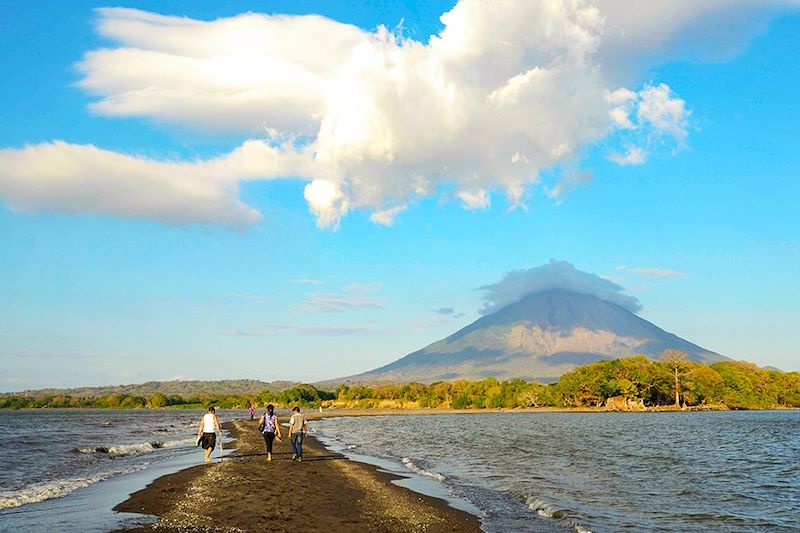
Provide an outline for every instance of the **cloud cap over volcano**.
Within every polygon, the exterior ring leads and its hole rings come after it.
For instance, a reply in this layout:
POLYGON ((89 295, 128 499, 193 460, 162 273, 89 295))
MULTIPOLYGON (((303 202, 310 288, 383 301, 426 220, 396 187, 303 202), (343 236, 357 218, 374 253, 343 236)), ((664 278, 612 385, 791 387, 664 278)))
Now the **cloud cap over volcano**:
POLYGON ((613 303, 635 314, 643 308, 636 297, 626 294, 622 286, 594 274, 577 270, 571 262, 552 260, 547 264, 525 270, 513 270, 496 283, 482 286, 477 289, 484 292, 485 305, 479 310, 481 314, 487 315, 518 301, 529 294, 556 289, 591 295, 603 300, 613 303))

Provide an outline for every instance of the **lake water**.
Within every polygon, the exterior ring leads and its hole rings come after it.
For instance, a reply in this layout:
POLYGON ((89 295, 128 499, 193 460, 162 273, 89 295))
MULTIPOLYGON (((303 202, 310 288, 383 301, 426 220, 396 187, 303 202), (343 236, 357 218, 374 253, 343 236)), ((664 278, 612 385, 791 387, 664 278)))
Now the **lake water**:
MULTIPOLYGON (((402 484, 433 495, 450 499, 455 506, 481 514, 486 531, 798 531, 800 527, 800 411, 775 412, 665 413, 488 413, 456 415, 408 415, 326 419, 310 423, 311 431, 336 450, 412 477, 402 484)), ((0 531, 73 530, 102 531, 143 520, 136 515, 113 514, 112 507, 156 477, 203 461, 193 441, 202 411, 149 410, 131 411, 71 410, 0 411, 0 432, 5 438, 0 453, 0 531)), ((219 411, 220 421, 245 418, 243 411, 219 411)))
MULTIPOLYGON (((118 526, 121 520, 139 520, 137 515, 127 517, 111 512, 111 508, 125 499, 130 492, 141 489, 154 478, 203 461, 202 455, 194 445, 198 424, 204 410, 23 410, 19 411, 0 411, 0 433, 4 439, 0 454, 0 530, 31 531, 81 529, 85 531, 105 531, 118 526)), ((244 417, 244 412, 218 412, 221 421, 244 417)))
POLYGON ((454 415, 415 415, 324 419, 312 427, 342 452, 373 456, 434 480, 455 497, 467 500, 481 511, 486 531, 538 531, 554 526, 573 531, 699 531, 703 532, 800 531, 800 411, 750 412, 656 413, 498 413, 454 415))

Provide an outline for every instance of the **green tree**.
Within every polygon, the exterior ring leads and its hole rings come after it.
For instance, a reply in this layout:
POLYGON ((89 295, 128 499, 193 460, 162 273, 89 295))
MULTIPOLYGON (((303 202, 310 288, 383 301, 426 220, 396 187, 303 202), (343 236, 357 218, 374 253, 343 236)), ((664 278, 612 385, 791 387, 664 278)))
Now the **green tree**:
POLYGON ((604 395, 605 385, 601 372, 604 366, 602 363, 594 363, 589 365, 578 367, 562 375, 560 379, 555 386, 556 393, 559 398, 559 404, 568 407, 595 406, 608 396, 604 395))
POLYGON ((169 400, 166 395, 160 392, 157 392, 151 396, 148 402, 150 408, 161 408, 165 407, 169 404, 169 400))
POLYGON ((707 365, 697 364, 692 364, 683 381, 683 389, 684 402, 690 405, 699 405, 719 402, 721 398, 722 387, 724 386, 724 380, 717 371, 707 365))

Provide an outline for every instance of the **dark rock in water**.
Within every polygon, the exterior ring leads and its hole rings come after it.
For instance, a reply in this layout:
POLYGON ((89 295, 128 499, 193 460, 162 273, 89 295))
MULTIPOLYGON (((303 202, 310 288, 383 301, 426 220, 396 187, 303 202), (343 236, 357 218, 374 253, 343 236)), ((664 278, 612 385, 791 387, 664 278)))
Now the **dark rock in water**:
POLYGON ((164 445, 163 442, 158 441, 154 441, 149 444, 155 449, 158 449, 163 448, 164 445))
POLYGON ((683 339, 662 329, 620 306, 590 295, 555 289, 527 295, 519 301, 481 318, 450 336, 385 366, 363 374, 325 382, 326 387, 341 383, 420 382, 429 383, 441 380, 469 379, 474 380, 492 376, 501 379, 519 378, 546 382, 555 380, 562 374, 578 366, 601 360, 640 355, 656 358, 667 348, 684 352, 691 361, 710 363, 727 358, 683 339))
POLYGON ((100 446, 101 447, 96 447, 95 450, 96 453, 103 453, 107 454, 111 452, 110 451, 108 447, 100 446))

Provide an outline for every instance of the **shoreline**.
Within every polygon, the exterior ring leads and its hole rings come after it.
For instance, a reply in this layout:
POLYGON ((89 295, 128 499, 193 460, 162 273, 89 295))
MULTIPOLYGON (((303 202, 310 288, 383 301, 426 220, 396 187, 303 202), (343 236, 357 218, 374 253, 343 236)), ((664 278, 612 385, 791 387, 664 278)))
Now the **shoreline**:
MULTIPOLYGON (((272 463, 266 460, 265 446, 255 421, 235 420, 222 424, 234 439, 226 445, 237 448, 235 452, 209 465, 201 464, 162 476, 114 507, 115 511, 159 517, 155 523, 121 530, 130 532, 171 531, 245 531, 262 530, 285 531, 334 531, 355 530, 396 532, 415 531, 437 532, 454 531, 481 532, 479 517, 452 507, 447 501, 415 492, 392 482, 403 478, 331 451, 310 434, 304 442, 304 462, 297 463, 290 460, 288 437, 276 442, 272 463)), ((310 420, 319 419, 319 413, 307 413, 310 420)))
MULTIPOLYGON (((356 416, 396 414, 468 414, 491 413, 617 413, 621 412, 652 413, 672 412, 677 413, 704 412, 752 412, 775 411, 799 411, 800 407, 776 406, 765 408, 729 408, 723 405, 712 404, 703 406, 692 406, 684 408, 676 408, 672 405, 662 406, 648 406, 644 409, 607 409, 603 407, 537 407, 515 408, 467 408, 461 409, 438 407, 433 408, 411 407, 342 407, 336 406, 324 407, 324 414, 331 412, 337 413, 337 416, 356 416)), ((140 408, 74 407, 26 407, 18 408, 0 407, 0 412, 31 411, 141 411, 181 411, 185 408, 176 407, 140 408)), ((315 407, 305 407, 308 417, 318 413, 315 407)), ((233 408, 219 408, 225 411, 247 411, 243 406, 233 408)), ((184 410, 205 411, 206 405, 184 410)), ((287 410, 291 407, 281 407, 276 405, 276 410, 287 410)))

